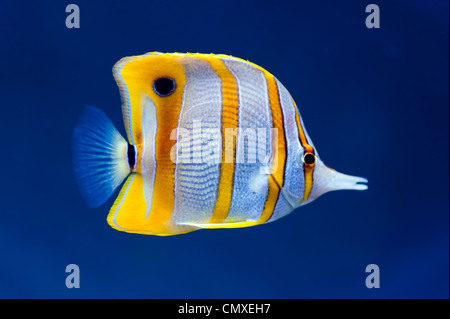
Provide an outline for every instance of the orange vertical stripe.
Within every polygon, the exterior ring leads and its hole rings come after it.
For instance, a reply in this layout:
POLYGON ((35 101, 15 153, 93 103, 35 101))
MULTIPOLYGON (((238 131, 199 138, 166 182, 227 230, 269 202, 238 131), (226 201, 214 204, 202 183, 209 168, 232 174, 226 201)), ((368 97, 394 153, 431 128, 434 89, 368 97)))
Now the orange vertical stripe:
MULTIPOLYGON (((303 198, 300 203, 302 203, 307 200, 311 192, 313 184, 313 179, 314 165, 308 165, 304 163, 303 167, 304 177, 304 187, 303 198)), ((314 150, 312 146, 308 144, 305 133, 300 121, 299 114, 297 107, 293 99, 292 102, 295 108, 296 116, 296 120, 299 136, 300 141, 302 146, 306 152, 313 153, 314 155, 314 150)))
MULTIPOLYGON (((164 70, 155 70, 155 76, 159 77, 163 74, 166 76, 176 79, 176 88, 173 94, 167 97, 160 97, 153 93, 153 88, 151 89, 153 94, 152 98, 155 102, 157 119, 156 141, 155 145, 156 169, 154 184, 152 205, 148 219, 150 224, 154 226, 156 232, 165 232, 169 222, 172 217, 175 200, 174 192, 175 186, 175 175, 176 163, 171 159, 170 154, 172 147, 174 147, 174 141, 171 141, 170 137, 173 130, 177 129, 178 122, 183 101, 183 96, 186 80, 183 66, 180 64, 178 59, 171 56, 167 56, 168 61, 160 64, 164 67, 164 70)), ((163 58, 165 56, 156 56, 154 64, 158 65, 157 57, 163 58)))
POLYGON ((129 58, 127 63, 122 66, 120 74, 126 84, 130 104, 128 109, 131 115, 131 126, 133 139, 138 151, 138 159, 135 171, 138 176, 142 173, 140 164, 143 156, 142 133, 142 99, 148 96, 155 103, 157 126, 155 148, 156 170, 154 182, 152 203, 147 203, 142 196, 143 189, 142 178, 135 178, 132 189, 139 194, 128 194, 116 217, 119 226, 134 232, 147 232, 162 235, 172 234, 174 231, 169 223, 174 209, 174 177, 176 164, 171 160, 170 152, 175 142, 170 139, 171 131, 177 128, 186 80, 183 67, 179 62, 180 57, 169 54, 154 55, 150 54, 141 56, 129 58), (152 83, 161 76, 169 77, 175 80, 176 86, 175 91, 170 96, 162 97, 155 93, 152 83), (146 212, 149 204, 151 204, 151 210, 146 219, 146 212))
POLYGON ((268 185, 268 192, 263 211, 257 223, 264 223, 269 220, 272 215, 279 196, 280 191, 284 183, 284 179, 286 159, 287 150, 286 147, 286 142, 284 129, 283 114, 279 97, 278 90, 275 79, 271 74, 264 70, 264 74, 267 82, 267 86, 270 108, 272 116, 272 127, 278 130, 278 141, 277 145, 274 145, 274 149, 277 153, 276 167, 272 167, 275 171, 269 176, 268 185))
POLYGON ((227 129, 236 129, 238 126, 238 109, 239 105, 238 96, 238 89, 236 81, 234 77, 226 67, 222 60, 214 57, 206 56, 201 57, 210 63, 212 68, 222 80, 222 113, 221 122, 222 144, 222 160, 220 168, 220 175, 219 184, 216 202, 212 216, 209 223, 214 224, 222 223, 227 218, 231 204, 233 187, 235 165, 236 141, 235 135, 233 138, 232 144, 227 142, 225 138, 227 129), (227 158, 233 158, 233 162, 228 164, 225 160, 227 158))

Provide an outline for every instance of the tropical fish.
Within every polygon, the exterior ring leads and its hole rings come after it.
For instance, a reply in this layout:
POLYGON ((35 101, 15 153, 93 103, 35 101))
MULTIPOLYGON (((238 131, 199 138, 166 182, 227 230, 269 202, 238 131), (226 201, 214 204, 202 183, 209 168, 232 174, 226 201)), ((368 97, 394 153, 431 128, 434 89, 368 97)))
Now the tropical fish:
POLYGON ((164 236, 186 233, 200 229, 245 227, 272 222, 288 214, 298 207, 309 203, 326 192, 343 189, 356 190, 367 190, 366 179, 342 174, 324 165, 306 130, 294 100, 284 86, 268 71, 248 61, 227 55, 166 53, 153 52, 139 56, 125 57, 114 65, 113 74, 120 90, 124 123, 128 141, 124 139, 104 113, 96 107, 86 107, 74 131, 73 140, 73 158, 77 183, 89 207, 97 207, 104 203, 122 183, 126 179, 107 217, 110 226, 120 231, 164 236))

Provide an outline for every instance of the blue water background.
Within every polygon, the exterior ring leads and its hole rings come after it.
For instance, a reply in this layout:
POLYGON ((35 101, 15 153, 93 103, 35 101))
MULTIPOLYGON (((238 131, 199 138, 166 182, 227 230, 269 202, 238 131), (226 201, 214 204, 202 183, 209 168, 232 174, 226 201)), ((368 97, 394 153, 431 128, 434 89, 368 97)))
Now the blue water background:
POLYGON ((367 1, 133 1, 9 1, 2 1, 0 13, 0 91, 1 95, 0 144, 2 182, 0 188, 0 298, 449 298, 449 36, 449 1, 376 1, 381 10, 381 29, 366 29, 365 22, 367 1), (106 217, 114 198, 98 209, 87 209, 75 184, 71 159, 71 134, 84 105, 101 107, 124 135, 119 92, 112 76, 112 67, 121 57, 142 54, 148 51, 222 53, 247 59, 268 69, 286 86, 296 101, 308 131, 325 163, 342 172, 369 178, 369 190, 364 192, 345 191, 330 193, 274 223, 242 229, 206 230, 170 237, 143 236, 119 232, 107 226, 106 217), (70 3, 77 3, 81 11, 81 29, 67 29, 65 7, 70 3), (373 263, 381 267, 380 289, 367 289, 365 267, 373 263), (67 289, 65 267, 73 263, 80 267, 80 289, 67 289))

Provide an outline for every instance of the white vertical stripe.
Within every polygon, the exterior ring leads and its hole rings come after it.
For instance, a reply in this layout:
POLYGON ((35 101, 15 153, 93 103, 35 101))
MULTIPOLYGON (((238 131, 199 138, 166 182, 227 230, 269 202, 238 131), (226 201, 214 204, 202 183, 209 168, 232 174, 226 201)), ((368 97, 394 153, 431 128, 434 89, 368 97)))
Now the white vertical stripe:
POLYGON ((212 151, 221 149, 221 142, 220 135, 213 138, 207 132, 215 131, 220 134, 222 101, 222 86, 220 77, 216 74, 207 61, 196 57, 186 56, 179 61, 183 64, 186 77, 186 84, 184 88, 183 104, 180 113, 177 130, 189 134, 189 138, 184 137, 177 141, 175 177, 175 199, 173 217, 174 223, 190 223, 199 224, 206 223, 211 219, 216 201, 220 175, 220 163, 207 155, 212 151))
POLYGON ((290 95, 284 86, 276 79, 276 83, 278 88, 281 107, 283 113, 285 137, 288 150, 287 154, 285 170, 284 183, 283 187, 273 213, 269 221, 273 221, 290 213, 294 208, 299 206, 300 201, 303 197, 304 181, 303 168, 298 165, 297 157, 298 153, 301 148, 296 121, 296 111, 290 95))
POLYGON ((143 191, 146 204, 145 209, 145 218, 148 218, 152 206, 152 202, 154 183, 156 172, 156 141, 157 123, 156 108, 154 102, 147 96, 142 96, 142 131, 143 145, 141 165, 144 184, 144 188, 143 191))
POLYGON ((224 222, 254 221, 258 220, 262 213, 268 192, 268 176, 260 176, 260 170, 261 166, 268 166, 267 164, 259 163, 258 153, 257 137, 258 129, 266 129, 266 153, 271 150, 269 135, 269 131, 272 126, 272 121, 267 89, 267 83, 263 72, 252 65, 246 62, 230 58, 222 58, 228 70, 232 73, 236 80, 239 98, 238 133, 236 145, 235 169, 234 174, 232 197, 229 214, 224 222), (251 156, 257 160, 253 163, 248 161, 251 156), (258 187, 258 191, 254 192, 255 186, 256 183, 258 187), (236 162, 241 159, 245 159, 243 163, 236 162))

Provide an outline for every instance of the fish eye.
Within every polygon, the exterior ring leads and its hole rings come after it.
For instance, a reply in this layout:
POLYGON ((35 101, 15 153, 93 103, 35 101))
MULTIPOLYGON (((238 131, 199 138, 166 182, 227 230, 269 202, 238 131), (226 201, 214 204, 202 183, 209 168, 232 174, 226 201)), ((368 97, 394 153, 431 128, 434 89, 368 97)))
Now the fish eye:
POLYGON ((171 95, 174 91, 176 86, 175 83, 174 79, 166 77, 161 77, 154 80, 153 84, 153 88, 154 90, 159 96, 164 97, 171 95))
POLYGON ((312 153, 308 152, 309 153, 305 153, 303 157, 303 162, 306 164, 311 166, 315 164, 316 160, 316 156, 312 153))

